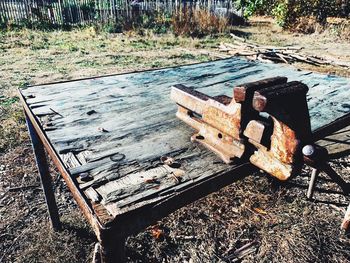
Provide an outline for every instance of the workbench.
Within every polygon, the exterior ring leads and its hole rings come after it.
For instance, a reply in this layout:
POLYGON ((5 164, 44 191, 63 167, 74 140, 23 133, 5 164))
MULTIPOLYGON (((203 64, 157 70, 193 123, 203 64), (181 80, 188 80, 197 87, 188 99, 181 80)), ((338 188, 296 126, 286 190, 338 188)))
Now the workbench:
MULTIPOLYGON (((232 58, 211 62, 154 70, 106 76, 20 88, 20 94, 23 105, 52 224, 55 229, 61 228, 44 149, 45 149, 62 175, 74 198, 92 227, 101 246, 102 261, 107 262, 122 262, 124 258, 124 243, 128 235, 136 233, 177 209, 227 185, 257 170, 250 163, 242 162, 231 165, 224 164, 218 157, 201 146, 190 142, 193 130, 175 117, 176 105, 170 99, 170 86, 177 84, 184 84, 212 96, 223 94, 231 96, 234 85, 276 76, 286 76, 291 80, 301 81, 309 86, 308 103, 310 110, 312 128, 316 129, 349 112, 349 81, 344 78, 296 70, 292 67, 254 62, 238 58, 232 58)), ((331 148, 335 140, 323 142, 331 148)), ((349 137, 344 145, 349 147, 349 137)))

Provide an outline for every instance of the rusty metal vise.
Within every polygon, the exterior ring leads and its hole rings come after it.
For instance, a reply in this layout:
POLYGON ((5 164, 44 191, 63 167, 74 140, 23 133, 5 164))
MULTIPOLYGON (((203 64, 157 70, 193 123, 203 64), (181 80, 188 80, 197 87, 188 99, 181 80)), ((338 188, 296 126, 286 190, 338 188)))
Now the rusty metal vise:
POLYGON ((306 98, 308 87, 300 82, 288 82, 286 77, 276 77, 246 84, 235 87, 233 91, 233 98, 224 95, 211 97, 193 89, 182 85, 175 85, 171 91, 171 97, 178 105, 177 117, 195 129, 197 133, 192 136, 190 140, 199 142, 220 156, 224 162, 229 163, 238 158, 249 158, 251 163, 280 180, 286 180, 301 169, 302 161, 301 148, 311 141, 311 130, 309 114, 306 98))
MULTIPOLYGON (((277 77, 236 86, 233 90, 233 98, 223 95, 211 97, 193 89, 180 85, 172 86, 171 97, 178 105, 177 117, 198 131, 191 137, 191 141, 196 141, 218 154, 224 162, 230 163, 237 159, 248 160, 254 165, 280 180, 284 181, 299 173, 304 163, 312 167, 312 172, 307 193, 307 198, 312 199, 314 188, 318 175, 321 171, 326 173, 333 181, 339 185, 345 194, 350 194, 350 183, 344 181, 328 163, 328 150, 315 144, 316 141, 350 125, 350 113, 315 131, 311 131, 310 119, 306 96, 309 87, 297 81, 288 82, 286 77, 277 77)), ((343 229, 350 231, 350 204, 342 224, 343 229)))

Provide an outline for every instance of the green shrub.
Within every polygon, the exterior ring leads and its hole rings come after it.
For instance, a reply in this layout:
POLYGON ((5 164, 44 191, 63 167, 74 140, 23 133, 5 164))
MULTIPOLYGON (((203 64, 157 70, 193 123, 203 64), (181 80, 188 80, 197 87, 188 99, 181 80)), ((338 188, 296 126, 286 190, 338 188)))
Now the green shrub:
POLYGON ((132 30, 142 33, 144 29, 151 29, 154 33, 159 34, 165 33, 169 30, 171 23, 171 17, 167 14, 156 12, 148 12, 140 15, 135 15, 132 19, 127 17, 126 15, 119 15, 115 20, 111 20, 104 24, 99 23, 95 23, 94 26, 97 31, 101 30, 108 33, 121 33, 125 31, 132 30))
POLYGON ((241 10, 242 15, 246 18, 247 18, 253 15, 262 15, 271 14, 272 10, 276 3, 276 1, 272 0, 236 0, 236 5, 237 9, 241 10))
POLYGON ((278 3, 272 10, 272 14, 276 20, 277 24, 283 27, 285 26, 287 20, 288 14, 288 5, 287 1, 283 1, 285 2, 278 3))
POLYGON ((137 28, 142 28, 149 29, 153 30, 154 33, 159 34, 165 33, 169 30, 171 23, 171 17, 169 14, 160 12, 148 12, 145 14, 141 15, 141 23, 137 24, 136 25, 137 28))
POLYGON ((326 23, 327 17, 348 17, 350 14, 350 0, 278 0, 274 1, 270 0, 237 0, 236 2, 239 8, 244 11, 244 16, 249 17, 253 15, 271 15, 276 19, 278 24, 285 28, 289 28, 298 23, 300 17, 315 17, 317 23, 323 25, 326 23))
POLYGON ((118 16, 116 20, 111 20, 107 22, 108 23, 102 25, 102 29, 104 32, 111 33, 119 33, 123 32, 123 31, 125 27, 124 19, 123 18, 118 16))

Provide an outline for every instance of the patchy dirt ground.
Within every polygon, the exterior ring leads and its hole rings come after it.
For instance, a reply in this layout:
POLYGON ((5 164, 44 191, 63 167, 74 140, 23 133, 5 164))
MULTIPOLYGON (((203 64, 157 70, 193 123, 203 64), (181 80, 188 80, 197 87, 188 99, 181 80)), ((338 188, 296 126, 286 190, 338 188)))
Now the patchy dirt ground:
MULTIPOLYGON (((0 262, 89 262, 95 239, 91 229, 83 218, 59 174, 52 168, 55 191, 64 227, 64 231, 57 233, 50 231, 44 199, 25 127, 25 123, 16 94, 16 88, 25 85, 152 68, 211 60, 224 56, 215 49, 221 41, 230 42, 229 36, 202 39, 178 38, 171 35, 158 36, 147 32, 143 35, 99 33, 90 28, 68 32, 39 32, 28 30, 0 33, 0 252, 0 262)), ((320 178, 315 201, 306 201, 305 195, 309 171, 305 169, 300 176, 285 184, 279 183, 260 173, 250 176, 188 206, 177 211, 143 232, 127 240, 127 256, 131 262, 249 262, 350 262, 350 239, 338 229, 350 197, 344 197, 336 186, 325 177, 320 178), (253 244, 247 254, 241 260, 232 252, 248 243, 253 244), (152 236, 152 232, 156 227, 164 234, 158 239, 152 236)), ((350 60, 350 44, 327 33, 308 35, 292 34, 284 32, 269 23, 254 23, 253 27, 237 27, 234 32, 260 44, 304 46, 307 53, 350 60)), ((350 182, 350 156, 343 156, 330 164, 350 182)), ((343 69, 325 67, 312 70, 350 76, 350 72, 343 69)), ((299 63, 297 67, 311 67, 299 63)))

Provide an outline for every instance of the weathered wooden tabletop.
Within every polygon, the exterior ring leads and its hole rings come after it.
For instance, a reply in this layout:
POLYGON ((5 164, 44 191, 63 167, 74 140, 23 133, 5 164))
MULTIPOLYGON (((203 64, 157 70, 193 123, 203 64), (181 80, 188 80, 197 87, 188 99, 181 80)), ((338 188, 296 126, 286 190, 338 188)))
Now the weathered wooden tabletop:
MULTIPOLYGON (((350 108, 349 98, 350 92, 349 79, 301 71, 285 66, 252 62, 237 58, 233 58, 213 62, 150 71, 102 77, 29 87, 21 90, 27 104, 38 119, 49 140, 80 189, 91 202, 105 208, 113 218, 147 204, 160 202, 192 184, 205 178, 232 170, 235 166, 223 164, 219 158, 202 147, 190 142, 190 137, 193 132, 187 125, 176 119, 176 104, 170 100, 170 87, 176 83, 194 87, 201 91, 210 95, 218 95, 223 94, 231 96, 234 85, 275 76, 286 76, 291 80, 300 80, 309 86, 308 102, 313 130, 349 112, 350 108), (171 156, 178 164, 171 167, 160 162, 161 156, 171 156), (93 180, 80 180, 85 176, 91 177, 93 180)), ((339 148, 335 142, 338 138, 322 142, 329 147, 339 148)), ((349 146, 349 135, 345 132, 342 141, 345 146, 349 146)))

